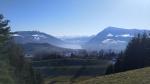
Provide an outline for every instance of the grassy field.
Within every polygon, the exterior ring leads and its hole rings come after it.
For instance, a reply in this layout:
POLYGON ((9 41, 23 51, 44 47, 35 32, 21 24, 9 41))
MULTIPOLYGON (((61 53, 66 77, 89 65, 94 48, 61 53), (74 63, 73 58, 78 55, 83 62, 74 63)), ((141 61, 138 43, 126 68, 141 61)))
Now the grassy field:
POLYGON ((33 61, 33 65, 36 70, 40 71, 45 78, 45 80, 46 84, 67 84, 74 83, 85 80, 90 79, 94 77, 104 75, 108 66, 112 63, 111 62, 107 60, 93 59, 52 59, 50 60, 45 60, 37 61, 33 61))
POLYGON ((103 76, 90 79, 90 80, 81 81, 81 82, 75 84, 150 84, 150 66, 149 68, 145 68, 134 70, 129 71, 125 72, 118 73, 110 75, 103 76))
POLYGON ((45 84, 76 84, 78 82, 87 80, 93 78, 92 76, 81 76, 75 79, 72 79, 72 76, 58 76, 54 77, 50 77, 46 79, 45 80, 45 84))

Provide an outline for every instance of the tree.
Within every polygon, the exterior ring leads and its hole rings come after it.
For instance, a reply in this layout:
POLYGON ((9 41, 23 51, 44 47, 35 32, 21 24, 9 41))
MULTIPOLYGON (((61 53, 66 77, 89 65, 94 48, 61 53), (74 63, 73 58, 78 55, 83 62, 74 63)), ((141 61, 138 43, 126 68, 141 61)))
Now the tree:
POLYGON ((122 57, 121 57, 116 64, 116 71, 124 71, 132 69, 142 68, 145 67, 150 66, 150 55, 149 57, 150 53, 150 39, 148 33, 144 32, 146 33, 140 34, 139 34, 130 41, 122 57))
POLYGON ((41 73, 39 73, 32 68, 32 66, 31 62, 29 62, 26 60, 25 60, 22 48, 17 44, 15 44, 12 40, 11 42, 10 40, 8 49, 9 53, 8 54, 9 58, 9 62, 12 67, 12 72, 14 73, 13 76, 14 80, 15 78, 16 84, 43 84, 42 76, 39 74, 41 73))
POLYGON ((0 84, 15 84, 15 80, 14 82, 12 75, 11 77, 12 72, 10 70, 11 66, 9 64, 9 60, 7 55, 6 46, 9 38, 10 32, 10 27, 8 25, 9 20, 5 20, 3 15, 0 14, 0 84))
POLYGON ((22 50, 21 47, 14 43, 13 38, 11 38, 10 33, 11 35, 10 28, 8 25, 9 20, 8 22, 8 20, 4 20, 4 19, 3 15, 0 15, 0 84, 43 84, 43 81, 41 75, 35 71, 32 67, 31 63, 30 63, 24 59, 24 55, 22 50))
POLYGON ((108 75, 106 74, 110 74, 114 73, 114 65, 112 64, 110 65, 109 65, 107 69, 105 74, 108 75))

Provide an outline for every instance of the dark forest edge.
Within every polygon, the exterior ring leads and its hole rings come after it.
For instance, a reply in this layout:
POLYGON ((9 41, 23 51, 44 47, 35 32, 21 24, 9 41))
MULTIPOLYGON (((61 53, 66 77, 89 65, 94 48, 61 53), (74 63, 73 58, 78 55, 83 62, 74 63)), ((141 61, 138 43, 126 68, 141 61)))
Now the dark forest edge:
POLYGON ((146 67, 150 66, 150 55, 149 57, 150 53, 150 34, 147 32, 146 32, 142 34, 138 34, 136 37, 132 38, 132 39, 128 44, 125 51, 121 52, 118 54, 118 58, 115 60, 117 60, 115 64, 116 65, 111 65, 107 70, 107 74, 117 73, 119 72, 123 72, 129 70, 137 69, 146 67))
POLYGON ((35 71, 32 67, 31 63, 30 63, 26 60, 25 59, 23 53, 23 51, 19 45, 15 44, 15 43, 11 37, 11 36, 13 33, 14 32, 10 32, 10 28, 8 24, 9 22, 9 20, 5 20, 4 16, 2 15, 0 15, 0 69, 1 67, 0 74, 0 83, 3 84, 43 84, 43 80, 39 72, 35 71))

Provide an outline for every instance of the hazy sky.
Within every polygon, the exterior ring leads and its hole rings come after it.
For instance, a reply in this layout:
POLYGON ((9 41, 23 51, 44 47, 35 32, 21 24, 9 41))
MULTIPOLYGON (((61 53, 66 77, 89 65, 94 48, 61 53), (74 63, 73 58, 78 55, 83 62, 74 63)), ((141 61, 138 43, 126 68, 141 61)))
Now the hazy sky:
POLYGON ((30 30, 38 30, 55 36, 70 35, 70 36, 77 35, 89 35, 96 34, 108 26, 112 26, 126 28, 130 29, 131 28, 146 29, 150 29, 150 0, 0 0, 0 13, 4 14, 5 17, 11 20, 11 26, 13 31, 30 30))

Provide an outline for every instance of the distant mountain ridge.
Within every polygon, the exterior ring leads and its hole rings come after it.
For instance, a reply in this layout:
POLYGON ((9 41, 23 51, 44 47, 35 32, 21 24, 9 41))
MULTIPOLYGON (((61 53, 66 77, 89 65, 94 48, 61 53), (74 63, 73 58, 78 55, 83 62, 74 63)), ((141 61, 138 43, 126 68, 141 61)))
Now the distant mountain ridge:
POLYGON ((69 37, 66 36, 58 37, 65 42, 75 44, 79 44, 80 45, 84 44, 94 37, 94 35, 90 36, 77 36, 71 37, 67 36, 69 37))
POLYGON ((58 54, 69 53, 75 51, 75 50, 63 48, 54 46, 50 44, 46 43, 28 43, 24 44, 21 44, 22 48, 24 49, 24 53, 29 55, 33 55, 39 53, 48 53, 46 52, 51 53, 60 53, 58 54))
POLYGON ((42 32, 34 31, 19 31, 15 34, 13 36, 16 42, 21 44, 34 43, 47 43, 54 46, 58 47, 74 49, 85 49, 89 51, 95 51, 103 49, 104 50, 108 50, 110 49, 116 51, 124 50, 126 47, 128 43, 133 37, 139 33, 148 32, 150 32, 150 30, 146 30, 130 29, 126 29, 114 27, 107 27, 102 31, 97 34, 98 35, 93 36, 75 37, 64 37, 58 38, 48 34, 42 32))
POLYGON ((35 54, 39 52, 43 52, 44 54, 44 52, 55 53, 64 54, 64 55, 69 53, 70 54, 72 52, 76 52, 79 50, 77 49, 71 49, 70 46, 72 46, 73 47, 77 47, 75 46, 70 45, 72 44, 68 44, 60 39, 55 37, 51 35, 49 35, 45 33, 37 31, 19 31, 15 33, 12 37, 14 38, 15 42, 20 44, 23 48, 25 54, 31 55, 35 54), (69 46, 69 47, 66 48, 66 46, 69 46))
POLYGON ((108 27, 106 28, 102 31, 99 33, 84 45, 83 44, 83 48, 87 49, 88 50, 101 50, 99 49, 109 50, 109 49, 117 51, 124 50, 126 47, 128 43, 131 39, 131 38, 135 36, 139 33, 150 32, 150 30, 146 30, 130 29, 126 29, 114 27, 108 27))
POLYGON ((55 46, 61 46, 65 44, 65 42, 55 37, 42 32, 36 31, 17 31, 19 32, 15 32, 17 33, 13 35, 14 38, 16 42, 21 44, 32 43, 48 43, 55 46))

